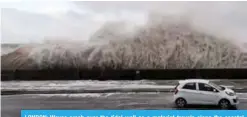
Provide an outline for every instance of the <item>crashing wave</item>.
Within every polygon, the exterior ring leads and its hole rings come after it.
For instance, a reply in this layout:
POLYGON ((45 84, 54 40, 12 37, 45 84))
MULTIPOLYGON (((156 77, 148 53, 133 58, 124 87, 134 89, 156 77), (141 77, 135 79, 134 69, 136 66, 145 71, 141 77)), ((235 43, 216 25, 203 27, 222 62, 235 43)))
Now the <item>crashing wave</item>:
POLYGON ((145 25, 138 28, 130 33, 116 33, 116 27, 112 28, 105 26, 95 33, 93 41, 90 41, 86 43, 48 43, 36 45, 33 45, 27 49, 27 47, 22 47, 15 51, 6 55, 2 56, 2 68, 21 69, 29 68, 32 69, 44 69, 51 68, 49 69, 62 68, 77 68, 90 69, 94 68, 107 69, 154 69, 199 68, 238 68, 239 59, 241 53, 241 49, 230 41, 205 33, 195 28, 188 23, 184 22, 168 22, 165 20, 161 20, 153 23, 155 21, 150 22, 145 25), (96 37, 103 37, 105 43, 101 43, 97 41, 96 37), (19 53, 20 49, 24 52, 19 53))

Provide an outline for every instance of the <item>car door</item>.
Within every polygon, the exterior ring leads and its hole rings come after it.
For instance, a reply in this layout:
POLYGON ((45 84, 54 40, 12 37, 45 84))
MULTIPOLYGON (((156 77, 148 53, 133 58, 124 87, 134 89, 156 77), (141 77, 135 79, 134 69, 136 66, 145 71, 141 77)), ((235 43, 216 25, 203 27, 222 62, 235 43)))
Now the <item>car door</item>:
POLYGON ((195 82, 189 82, 191 83, 187 83, 180 89, 183 89, 179 92, 182 93, 183 98, 185 98, 185 100, 186 100, 188 104, 197 104, 199 100, 197 99, 197 95, 200 93, 197 91, 196 84, 195 82))
POLYGON ((219 97, 219 91, 213 87, 207 84, 203 83, 198 83, 198 89, 199 87, 198 91, 199 89, 198 93, 199 91, 200 95, 198 95, 198 99, 201 99, 199 100, 200 104, 215 104, 219 97))

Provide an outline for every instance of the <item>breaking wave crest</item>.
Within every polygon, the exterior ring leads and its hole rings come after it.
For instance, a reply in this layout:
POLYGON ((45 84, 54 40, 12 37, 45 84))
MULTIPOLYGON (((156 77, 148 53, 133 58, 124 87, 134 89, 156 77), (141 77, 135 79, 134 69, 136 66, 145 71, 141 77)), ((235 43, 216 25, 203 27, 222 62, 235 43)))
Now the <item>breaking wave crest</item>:
MULTIPOLYGON (((164 19, 155 22, 150 20, 147 24, 140 26, 129 32, 124 30, 128 30, 127 25, 114 25, 104 26, 96 32, 88 42, 69 43, 51 42, 42 44, 32 45, 27 45, 20 48, 15 51, 3 56, 2 57, 2 68, 21 69, 44 69, 51 68, 49 69, 62 68, 74 68, 89 69, 93 68, 108 69, 165 69, 188 68, 237 68, 241 51, 239 47, 227 40, 205 33, 194 27, 187 22, 179 21, 168 21, 164 19)), ((115 24, 122 24, 120 22, 115 24)))

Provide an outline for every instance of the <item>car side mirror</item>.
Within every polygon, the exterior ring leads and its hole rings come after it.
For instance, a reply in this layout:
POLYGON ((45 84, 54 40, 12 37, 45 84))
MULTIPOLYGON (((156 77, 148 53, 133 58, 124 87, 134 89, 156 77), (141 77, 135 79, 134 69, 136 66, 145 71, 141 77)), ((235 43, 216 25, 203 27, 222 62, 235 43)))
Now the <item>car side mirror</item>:
POLYGON ((213 92, 219 92, 215 89, 213 89, 213 92))

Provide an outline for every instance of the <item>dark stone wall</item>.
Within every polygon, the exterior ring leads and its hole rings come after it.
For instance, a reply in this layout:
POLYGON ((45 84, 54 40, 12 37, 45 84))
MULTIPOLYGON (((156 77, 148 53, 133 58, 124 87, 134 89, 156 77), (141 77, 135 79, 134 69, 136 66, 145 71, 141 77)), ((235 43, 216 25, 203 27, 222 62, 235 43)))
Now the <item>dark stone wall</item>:
POLYGON ((86 80, 90 79, 91 80, 138 80, 142 79, 159 80, 163 80, 167 79, 171 80, 196 78, 215 79, 246 79, 247 77, 247 69, 182 69, 150 70, 82 70, 68 69, 66 70, 17 70, 13 71, 9 70, 1 70, 1 79, 2 81, 11 80, 82 80, 82 79, 86 80))

